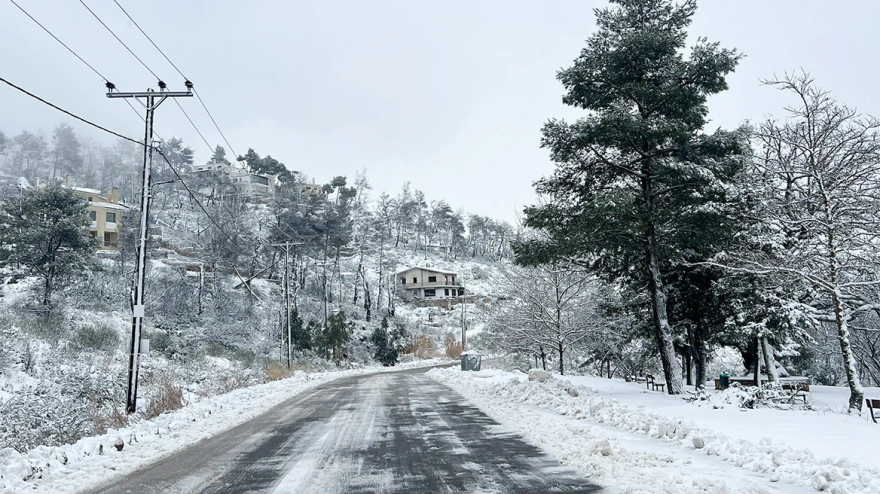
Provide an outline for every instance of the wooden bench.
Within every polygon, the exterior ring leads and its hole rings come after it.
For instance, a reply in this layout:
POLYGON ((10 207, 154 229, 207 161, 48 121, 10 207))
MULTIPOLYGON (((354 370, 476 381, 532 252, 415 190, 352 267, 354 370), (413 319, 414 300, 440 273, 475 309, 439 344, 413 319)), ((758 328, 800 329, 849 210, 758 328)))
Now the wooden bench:
POLYGON ((655 376, 648 374, 646 374, 646 386, 648 390, 652 390, 657 391, 658 389, 661 391, 665 391, 665 383, 659 383, 655 382, 655 376))
POLYGON ((792 402, 796 398, 801 398, 806 404, 808 400, 808 394, 810 391, 810 385, 809 380, 788 380, 788 381, 780 379, 780 383, 783 390, 791 392, 791 396, 788 402, 792 402))
POLYGON ((870 416, 875 423, 878 423, 878 417, 880 417, 880 399, 866 399, 866 403, 868 407, 870 416))

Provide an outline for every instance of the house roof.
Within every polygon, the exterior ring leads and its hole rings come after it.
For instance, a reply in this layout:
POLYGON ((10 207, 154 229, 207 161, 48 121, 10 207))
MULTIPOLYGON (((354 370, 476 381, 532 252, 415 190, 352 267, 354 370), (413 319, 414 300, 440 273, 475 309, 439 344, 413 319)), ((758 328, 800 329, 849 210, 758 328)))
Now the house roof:
POLYGON ((89 193, 87 194, 101 195, 101 191, 95 189, 78 187, 70 187, 72 190, 80 192, 89 193))
POLYGON ((93 201, 88 204, 98 207, 102 207, 108 209, 114 209, 124 211, 131 209, 124 205, 111 203, 107 202, 93 201))
POLYGON ((397 273, 397 274, 401 274, 414 269, 417 269, 425 271, 451 275, 457 275, 457 272, 448 271, 432 268, 428 268, 415 266, 415 267, 408 268, 397 273))

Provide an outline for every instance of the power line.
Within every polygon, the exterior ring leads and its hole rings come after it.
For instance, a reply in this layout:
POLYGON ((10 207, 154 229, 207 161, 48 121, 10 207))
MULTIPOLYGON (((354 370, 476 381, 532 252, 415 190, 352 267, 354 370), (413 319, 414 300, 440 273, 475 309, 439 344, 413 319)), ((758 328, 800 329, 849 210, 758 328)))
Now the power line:
MULTIPOLYGON (((190 81, 184 74, 158 46, 123 7, 117 0, 113 1, 146 38, 185 80, 190 81)), ((220 135, 229 148, 230 151, 237 159, 238 155, 234 150, 230 143, 216 121, 198 92, 193 88, 194 93, 220 135)), ((203 136, 202 140, 206 140, 203 136)))
POLYGON ((1 77, 0 76, 0 81, 45 104, 61 112, 66 114, 91 126, 108 133, 123 139, 140 145, 144 145, 144 143, 118 133, 101 126, 49 102, 30 92, 16 85, 1 77))
MULTIPOLYGON (((82 5, 104 26, 111 35, 124 46, 133 57, 137 60, 159 81, 161 88, 164 84, 156 73, 145 64, 141 58, 136 55, 132 49, 127 46, 103 20, 88 7, 83 0, 79 0, 82 5)), ((122 7, 117 1, 116 3, 125 14, 138 28, 157 49, 186 80, 187 83, 191 84, 183 74, 158 47, 146 34, 128 13, 122 7)), ((210 144, 186 112, 180 103, 175 100, 175 102, 181 110, 189 122, 208 148, 209 152, 213 152, 214 148, 210 144)))
POLYGON ((138 29, 162 55, 186 81, 188 79, 182 72, 165 54, 138 24, 128 13, 117 0, 113 0, 116 4, 129 19, 138 29))
POLYGON ((193 127, 198 134, 206 145, 208 147, 209 151, 213 153, 214 149, 206 139, 202 133, 195 124, 189 116, 185 110, 180 103, 175 100, 174 101, 183 113, 186 118, 193 127))
POLYGON ((204 102, 197 91, 193 87, 193 91, 200 103, 203 107, 214 125, 236 159, 240 156, 234 152, 234 150, 222 131, 214 118, 204 102))
POLYGON ((161 81, 161 78, 140 59, 119 37, 105 24, 103 20, 88 7, 83 0, 79 0, 82 5, 103 25, 108 32, 128 50, 130 54, 136 58, 157 80, 161 81))
MULTIPOLYGON (((13 0, 10 1, 48 34, 84 64, 103 80, 105 83, 109 83, 111 87, 113 86, 108 79, 67 45, 56 36, 13 0)), ((137 114, 142 121, 144 121, 144 117, 140 115, 140 114, 128 100, 125 101, 131 109, 137 114)))
POLYGON ((63 46, 77 58, 87 66, 105 82, 109 82, 109 80, 81 57, 73 50, 63 42, 44 26, 26 11, 17 3, 13 0, 9 0, 12 3, 33 21, 63 46))

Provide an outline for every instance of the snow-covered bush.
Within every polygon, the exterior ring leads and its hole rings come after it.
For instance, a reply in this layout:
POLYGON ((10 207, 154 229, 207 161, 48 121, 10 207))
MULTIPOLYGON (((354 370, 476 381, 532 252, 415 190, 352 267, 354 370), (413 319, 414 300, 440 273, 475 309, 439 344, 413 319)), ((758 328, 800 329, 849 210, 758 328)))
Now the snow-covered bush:
POLYGON ((775 408, 787 408, 792 405, 797 405, 803 408, 811 409, 809 403, 799 402, 795 403, 795 396, 793 392, 782 388, 781 384, 777 382, 766 382, 759 387, 755 386, 742 386, 739 382, 734 382, 726 389, 720 392, 711 394, 704 390, 699 391, 689 399, 689 401, 706 402, 716 407, 721 407, 728 404, 741 408, 751 409, 764 407, 775 408))
POLYGON ((121 345, 122 341, 118 331, 109 324, 98 324, 88 325, 78 328, 72 342, 74 347, 83 350, 113 351, 121 345))
POLYGON ((63 359, 48 358, 41 362, 40 379, 34 380, 23 386, 7 400, 0 404, 0 448, 10 447, 22 452, 40 445, 56 446, 73 442, 80 438, 102 432, 108 425, 117 426, 119 413, 116 408, 124 395, 124 383, 119 376, 98 371, 100 362, 93 360, 91 364, 84 362, 75 362, 71 365, 64 363, 63 359))

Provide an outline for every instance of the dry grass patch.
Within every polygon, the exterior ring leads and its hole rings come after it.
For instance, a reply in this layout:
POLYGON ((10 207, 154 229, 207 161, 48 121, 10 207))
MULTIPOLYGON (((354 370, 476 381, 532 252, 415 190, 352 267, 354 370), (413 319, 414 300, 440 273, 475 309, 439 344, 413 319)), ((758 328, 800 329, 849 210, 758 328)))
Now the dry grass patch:
POLYGON ((403 349, 403 354, 412 354, 419 358, 424 359, 432 358, 436 356, 438 352, 437 344, 434 339, 430 337, 427 333, 422 333, 403 349))
POLYGON ((170 378, 163 376, 157 384, 157 391, 143 412, 146 419, 154 418, 167 411, 171 411, 179 409, 186 405, 183 396, 183 390, 174 384, 170 378))
POLYGON ((453 359, 460 359, 463 350, 461 342, 457 341, 452 335, 446 337, 444 341, 445 351, 446 356, 453 359))
POLYGON ((286 368, 283 364, 274 360, 272 360, 267 363, 265 367, 266 377, 271 381, 275 381, 291 376, 291 371, 286 368))

